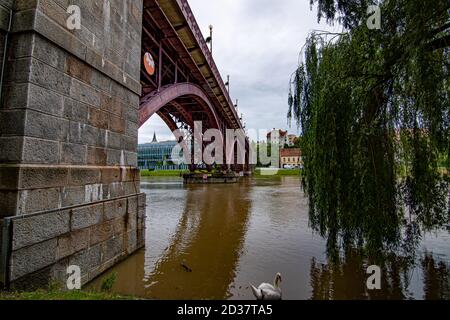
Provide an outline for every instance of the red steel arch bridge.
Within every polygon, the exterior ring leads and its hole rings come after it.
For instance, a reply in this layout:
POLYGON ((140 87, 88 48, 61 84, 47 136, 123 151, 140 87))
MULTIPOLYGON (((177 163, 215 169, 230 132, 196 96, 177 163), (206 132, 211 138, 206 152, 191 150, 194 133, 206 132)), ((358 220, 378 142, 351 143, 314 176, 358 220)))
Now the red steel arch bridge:
MULTIPOLYGON (((152 56, 156 67, 154 74, 150 75, 143 65, 141 69, 141 77, 142 93, 139 111, 139 121, 141 126, 151 117, 156 114, 167 124, 171 131, 185 130, 189 136, 193 135, 194 122, 201 121, 203 131, 210 129, 218 129, 222 135, 222 141, 226 141, 226 129, 244 130, 243 125, 226 87, 189 5, 187 0, 144 0, 142 43, 142 56, 149 52, 152 56)), ((247 138, 245 144, 245 166, 237 158, 237 148, 224 145, 224 161, 233 171, 248 171, 249 155, 249 144, 247 138), (231 162, 225 160, 230 152, 235 154, 230 156, 231 162)), ((195 169, 193 162, 190 168, 195 169)), ((202 143, 204 147, 208 143, 202 143)))

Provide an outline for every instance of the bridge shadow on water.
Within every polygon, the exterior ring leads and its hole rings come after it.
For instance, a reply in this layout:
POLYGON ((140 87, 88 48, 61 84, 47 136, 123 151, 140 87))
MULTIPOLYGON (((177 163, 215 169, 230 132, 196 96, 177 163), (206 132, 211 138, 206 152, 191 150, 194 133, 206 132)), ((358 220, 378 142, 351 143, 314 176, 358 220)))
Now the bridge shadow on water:
POLYGON ((209 187, 199 186, 189 186, 185 203, 185 208, 175 234, 171 241, 169 246, 164 255, 158 262, 148 285, 148 289, 152 295, 164 299, 199 299, 207 297, 214 299, 228 298, 228 288, 235 276, 235 271, 245 236, 250 209, 250 202, 241 192, 238 185, 234 188, 218 185, 209 187), (211 193, 207 197, 202 194, 207 191, 211 193))
MULTIPOLYGON (((167 193, 165 205, 169 210, 171 205, 175 206, 180 197, 184 197, 183 208, 173 208, 174 211, 181 211, 175 227, 168 239, 166 248, 154 249, 153 245, 159 246, 150 242, 153 237, 151 231, 158 227, 170 229, 164 221, 164 212, 159 213, 151 212, 146 224, 152 224, 147 231, 147 248, 118 265, 112 272, 118 273, 114 288, 116 292, 148 298, 167 299, 225 299, 230 297, 229 288, 236 275, 236 269, 243 246, 251 209, 251 203, 248 193, 249 183, 236 184, 232 187, 225 185, 196 185, 184 186, 176 180, 146 183, 141 186, 143 191, 156 189, 167 193), (169 198, 180 191, 180 196, 174 199, 169 198)), ((92 286, 98 288, 106 275, 93 282, 92 286)), ((152 210, 152 198, 149 197, 147 211, 152 210)), ((160 210, 163 204, 156 204, 156 210, 160 210)))

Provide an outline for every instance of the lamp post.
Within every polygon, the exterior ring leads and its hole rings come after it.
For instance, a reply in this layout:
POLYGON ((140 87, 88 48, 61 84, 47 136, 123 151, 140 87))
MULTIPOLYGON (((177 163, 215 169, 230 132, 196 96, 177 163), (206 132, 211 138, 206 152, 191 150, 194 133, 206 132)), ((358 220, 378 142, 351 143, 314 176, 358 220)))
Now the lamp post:
POLYGON ((210 34, 210 35, 208 39, 209 40, 211 55, 213 52, 213 26, 211 25, 209 26, 210 34))

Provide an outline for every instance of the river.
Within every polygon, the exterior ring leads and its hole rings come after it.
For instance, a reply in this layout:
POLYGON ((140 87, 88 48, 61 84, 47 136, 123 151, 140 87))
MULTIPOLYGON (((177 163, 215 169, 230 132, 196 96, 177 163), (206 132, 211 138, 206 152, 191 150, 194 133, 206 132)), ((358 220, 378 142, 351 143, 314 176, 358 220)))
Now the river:
POLYGON ((339 263, 330 264, 325 253, 325 240, 313 233, 308 224, 307 200, 301 190, 299 178, 293 177, 244 179, 237 184, 223 185, 184 185, 179 178, 143 178, 141 188, 147 194, 146 247, 124 261, 90 284, 90 288, 99 288, 103 280, 114 272, 117 276, 113 289, 115 293, 153 299, 254 299, 248 283, 272 282, 277 272, 282 274, 283 299, 362 299, 371 298, 394 299, 431 299, 450 298, 450 232, 445 230, 434 234, 425 235, 419 249, 415 266, 406 270, 394 264, 383 270, 383 288, 375 293, 367 291, 364 263, 357 254, 351 255, 339 263))

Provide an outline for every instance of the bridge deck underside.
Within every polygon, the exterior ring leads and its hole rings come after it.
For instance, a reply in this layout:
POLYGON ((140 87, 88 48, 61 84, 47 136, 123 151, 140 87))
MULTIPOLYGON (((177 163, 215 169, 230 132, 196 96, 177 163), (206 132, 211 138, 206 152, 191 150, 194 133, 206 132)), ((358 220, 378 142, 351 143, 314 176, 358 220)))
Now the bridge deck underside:
POLYGON ((208 114, 203 105, 197 100, 193 97, 186 96, 178 98, 167 104, 161 109, 157 113, 166 123, 172 131, 176 130, 185 125, 187 126, 182 129, 194 128, 194 121, 201 121, 206 127, 211 128, 215 127, 215 124, 210 122, 210 118, 208 114))
MULTIPOLYGON (((201 88, 208 98, 207 104, 211 105, 213 109, 205 107, 205 102, 197 97, 188 97, 178 98, 156 112, 166 123, 170 129, 177 129, 185 125, 192 127, 193 121, 200 121, 205 120, 204 126, 222 129, 229 128, 236 129, 242 127, 233 105, 227 102, 231 101, 223 85, 223 81, 218 74, 210 71, 212 58, 209 62, 204 56, 205 46, 204 39, 199 39, 197 30, 192 31, 192 20, 186 21, 185 15, 182 11, 190 10, 186 1, 168 0, 154 1, 156 0, 144 0, 142 44, 142 56, 148 51, 155 60, 156 70, 155 75, 149 75, 142 66, 141 70, 141 84, 143 89, 142 97, 152 93, 157 92, 171 84, 184 83, 193 84, 201 88), (217 115, 220 123, 215 123, 206 119, 212 119, 210 111, 217 115)), ((195 24, 195 30, 199 27, 195 24)))

